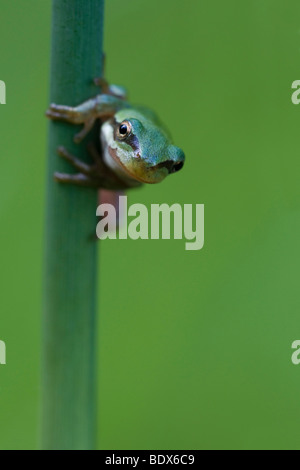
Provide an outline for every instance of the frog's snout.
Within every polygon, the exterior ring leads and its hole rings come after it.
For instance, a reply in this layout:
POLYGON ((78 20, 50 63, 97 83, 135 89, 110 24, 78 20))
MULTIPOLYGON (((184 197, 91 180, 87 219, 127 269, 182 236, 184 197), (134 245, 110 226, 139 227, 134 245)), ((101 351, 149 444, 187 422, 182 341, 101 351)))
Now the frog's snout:
POLYGON ((183 168, 185 160, 185 156, 183 151, 178 147, 171 145, 168 150, 169 156, 169 157, 166 163, 169 171, 169 174, 174 173, 179 171, 183 168))
POLYGON ((167 168, 170 175, 171 174, 179 171, 183 168, 184 162, 185 161, 177 161, 169 160, 161 164, 161 166, 167 168))
POLYGON ((185 156, 183 151, 178 147, 172 145, 172 146, 169 147, 169 157, 166 163, 167 163, 167 167, 169 171, 169 174, 174 173, 179 171, 183 168, 185 160, 185 156))
POLYGON ((179 171, 183 168, 184 164, 184 161, 179 161, 181 162, 173 162, 172 161, 173 165, 170 171, 168 172, 170 173, 174 173, 179 171))
POLYGON ((184 161, 178 161, 168 160, 163 162, 162 162, 155 166, 155 169, 165 168, 167 169, 169 174, 171 174, 179 171, 183 168, 184 164, 184 161))

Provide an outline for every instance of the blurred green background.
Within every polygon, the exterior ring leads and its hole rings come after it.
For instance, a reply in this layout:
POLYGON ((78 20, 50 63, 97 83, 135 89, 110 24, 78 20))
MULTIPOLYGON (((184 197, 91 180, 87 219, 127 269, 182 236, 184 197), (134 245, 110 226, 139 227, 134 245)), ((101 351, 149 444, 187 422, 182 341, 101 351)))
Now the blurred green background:
MULTIPOLYGON (((198 252, 184 250, 184 241, 101 241, 99 256, 99 449, 299 449, 300 389, 300 369, 291 364, 291 342, 300 337, 299 246, 300 223, 299 156, 300 108, 291 104, 291 82, 300 78, 300 5, 298 0, 174 1, 106 0, 105 42, 108 80, 127 86, 132 102, 151 105, 168 125, 177 144, 185 150, 187 161, 184 170, 160 185, 146 187, 130 194, 130 203, 205 203, 206 247, 198 252)), ((0 449, 33 449, 37 447, 39 415, 41 332, 41 291, 42 287, 47 123, 42 114, 48 105, 51 0, 0 0, 0 78, 7 84, 7 106, 0 106, 0 179, 1 253, 0 338, 7 344, 7 366, 0 366, 0 449)))

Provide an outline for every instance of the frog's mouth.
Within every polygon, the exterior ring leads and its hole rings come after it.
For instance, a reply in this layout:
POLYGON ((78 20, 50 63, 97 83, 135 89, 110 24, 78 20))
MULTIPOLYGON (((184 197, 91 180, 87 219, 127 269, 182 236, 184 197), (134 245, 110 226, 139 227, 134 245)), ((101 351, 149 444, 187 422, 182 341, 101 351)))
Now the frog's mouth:
POLYGON ((167 160, 167 161, 161 163, 152 168, 156 169, 163 168, 167 168, 167 169, 170 175, 171 174, 180 171, 183 167, 184 166, 184 162, 175 162, 171 160, 167 160))
POLYGON ((169 160, 160 163, 151 167, 147 167, 144 165, 134 168, 130 171, 122 162, 118 156, 116 150, 109 147, 108 150, 111 157, 117 164, 120 169, 120 173, 123 173, 126 177, 142 183, 153 184, 157 183, 161 181, 169 174, 171 174, 181 170, 184 164, 183 162, 176 162, 169 160))

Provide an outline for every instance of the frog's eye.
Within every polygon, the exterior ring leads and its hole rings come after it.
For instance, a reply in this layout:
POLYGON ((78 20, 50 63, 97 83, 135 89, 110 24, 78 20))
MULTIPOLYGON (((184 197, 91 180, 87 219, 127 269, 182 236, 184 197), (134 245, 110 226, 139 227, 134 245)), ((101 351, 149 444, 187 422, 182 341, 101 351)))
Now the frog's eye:
POLYGON ((124 140, 130 133, 132 129, 131 124, 127 121, 123 121, 120 125, 117 130, 117 138, 121 140, 124 140))

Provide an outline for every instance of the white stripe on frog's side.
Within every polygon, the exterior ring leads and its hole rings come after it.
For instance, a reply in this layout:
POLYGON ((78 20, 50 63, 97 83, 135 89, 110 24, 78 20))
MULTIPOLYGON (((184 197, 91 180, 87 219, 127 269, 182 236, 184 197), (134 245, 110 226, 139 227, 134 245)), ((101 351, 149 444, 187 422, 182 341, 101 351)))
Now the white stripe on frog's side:
POLYGON ((139 182, 133 178, 131 178, 121 165, 112 157, 111 152, 113 152, 118 156, 117 152, 118 148, 114 140, 114 136, 113 127, 111 122, 107 122, 102 125, 101 130, 101 138, 103 158, 105 164, 120 178, 131 187, 140 185, 140 182, 139 182))

